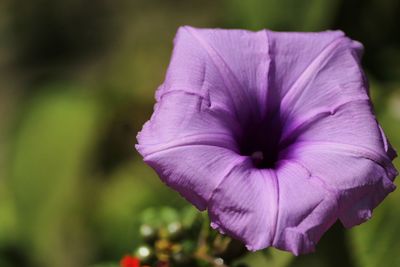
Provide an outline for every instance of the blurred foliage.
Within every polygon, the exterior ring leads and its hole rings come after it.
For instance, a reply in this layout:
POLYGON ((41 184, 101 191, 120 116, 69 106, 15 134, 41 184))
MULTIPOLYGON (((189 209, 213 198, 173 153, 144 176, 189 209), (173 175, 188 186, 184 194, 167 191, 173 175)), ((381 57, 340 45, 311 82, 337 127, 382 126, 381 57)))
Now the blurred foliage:
MULTIPOLYGON (((116 262, 135 247, 140 246, 140 227, 146 219, 156 226, 169 223, 160 221, 158 207, 169 205, 180 212, 186 203, 174 192, 161 183, 153 171, 143 163, 134 148, 136 134, 152 112, 154 91, 163 79, 172 48, 172 40, 178 26, 243 28, 255 30, 263 28, 287 31, 315 31, 329 29, 340 29, 365 45, 365 52, 363 64, 371 85, 371 94, 377 115, 394 148, 400 149, 400 7, 399 0, 225 0, 221 1, 145 0, 86 1, 70 0, 2 0, 0 4, 0 267, 75 267, 92 265, 98 262, 116 262)), ((396 190, 375 210, 373 218, 369 222, 350 230, 346 230, 338 223, 321 239, 316 253, 295 258, 287 253, 272 249, 246 255, 237 262, 251 266, 294 267, 333 266, 363 267, 386 266, 400 266, 399 244, 400 228, 400 193, 396 190)), ((176 212, 163 210, 167 220, 176 220, 176 212)), ((189 211, 181 220, 184 226, 192 223, 189 211)), ((400 169, 400 161, 396 158, 395 164, 400 169)))
POLYGON ((96 136, 99 112, 99 108, 93 100, 78 93, 72 93, 63 88, 59 93, 43 93, 38 95, 26 106, 21 123, 14 138, 15 142, 11 158, 10 185, 14 196, 20 237, 20 241, 29 246, 34 254, 38 263, 61 266, 80 265, 75 260, 81 258, 74 254, 84 253, 85 245, 78 248, 73 244, 85 242, 85 236, 82 232, 81 219, 77 211, 81 208, 78 194, 81 186, 80 182, 82 166, 88 162, 90 150, 96 141, 96 136), (68 227, 72 227, 76 230, 71 233, 68 227), (72 255, 66 255, 63 251, 69 251, 72 255), (47 253, 53 250, 52 255, 47 253))
POLYGON ((229 11, 232 15, 228 17, 228 21, 233 25, 244 25, 248 28, 256 30, 268 26, 269 29, 286 31, 290 29, 292 31, 317 31, 326 29, 331 26, 336 14, 340 1, 336 0, 300 0, 296 1, 290 0, 250 0, 246 1, 236 0, 226 0, 226 4, 229 11))

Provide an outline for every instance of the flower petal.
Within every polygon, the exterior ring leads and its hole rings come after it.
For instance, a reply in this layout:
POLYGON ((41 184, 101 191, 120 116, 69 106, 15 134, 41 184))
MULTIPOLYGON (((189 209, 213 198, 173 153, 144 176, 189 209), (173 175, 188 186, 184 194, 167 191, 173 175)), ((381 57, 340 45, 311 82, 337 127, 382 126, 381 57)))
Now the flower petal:
POLYGON ((285 161, 279 163, 276 169, 276 173, 279 184, 279 213, 276 230, 276 235, 273 244, 277 248, 289 251, 296 255, 307 253, 314 251, 316 242, 318 242, 322 235, 337 219, 337 201, 334 194, 322 186, 320 180, 315 177, 305 168, 296 162, 285 161))
POLYGON ((344 36, 343 32, 339 31, 329 31, 314 33, 284 32, 278 32, 268 31, 270 47, 270 53, 273 58, 273 68, 271 68, 271 75, 273 79, 274 90, 279 90, 281 97, 297 100, 290 95, 296 93, 309 81, 309 77, 320 67, 321 62, 324 62, 326 58, 330 56, 332 49, 336 42, 344 36))
POLYGON ((226 233, 244 242, 249 250, 258 250, 272 245, 276 227, 278 195, 277 179, 273 170, 263 169, 255 169, 250 161, 247 157, 246 160, 232 168, 225 178, 215 190, 209 204, 209 214, 212 222, 211 227, 218 229, 221 233, 226 233))
POLYGON ((361 156, 368 158, 382 165, 388 173, 389 179, 393 180, 397 173, 391 161, 395 155, 385 137, 372 112, 371 106, 369 100, 358 100, 344 103, 331 110, 327 109, 324 111, 320 110, 317 116, 308 116, 310 115, 301 116, 291 125, 296 125, 286 137, 286 140, 281 143, 281 148, 288 147, 289 151, 292 143, 295 144, 304 142, 311 143, 326 143, 334 149, 340 146, 343 147, 347 145, 348 149, 361 156), (364 151, 370 151, 369 156, 364 151))
POLYGON ((395 159, 398 156, 396 150, 394 149, 389 141, 386 136, 381 126, 379 124, 380 133, 381 131, 381 136, 383 141, 384 149, 387 155, 390 159, 391 160, 395 159))
POLYGON ((385 164, 391 164, 390 161, 383 161, 382 156, 366 148, 344 144, 324 142, 305 142, 299 142, 287 148, 282 157, 286 160, 300 164, 309 171, 312 176, 320 180, 322 187, 334 193, 337 197, 339 205, 339 212, 338 217, 346 227, 350 227, 369 219, 374 208, 391 192, 396 188, 391 181, 397 174, 394 169, 385 168, 385 164))
POLYGON ((242 158, 230 150, 216 146, 204 145, 199 145, 189 145, 174 147, 150 154, 144 157, 144 161, 156 170, 162 181, 177 191, 200 210, 206 209, 210 198, 215 188, 219 185, 234 166, 240 162, 242 158))
MULTIPOLYGON (((290 158, 302 164, 315 176, 319 177, 327 186, 336 191, 339 196, 340 213, 339 217, 345 226, 349 227, 362 222, 369 218, 373 209, 381 202, 388 193, 394 190, 394 186, 391 181, 398 175, 391 161, 396 155, 386 138, 373 113, 368 94, 366 79, 360 67, 360 57, 363 49, 361 44, 339 35, 331 41, 313 60, 283 95, 281 109, 279 114, 283 127, 280 145, 281 149, 287 148, 290 153, 290 158)), ((299 52, 293 50, 291 54, 295 59, 299 52)), ((275 72, 279 73, 282 69, 277 67, 275 72)))
POLYGON ((164 95, 156 107, 153 116, 144 126, 137 138, 138 142, 137 148, 144 158, 144 161, 155 169, 163 181, 176 190, 200 209, 205 209, 212 192, 224 177, 227 168, 233 164, 239 156, 236 152, 237 148, 233 136, 232 123, 220 113, 216 114, 208 105, 208 101, 196 95, 179 92, 171 92, 164 95))
POLYGON ((175 146, 200 144, 207 145, 213 145, 230 149, 234 151, 237 150, 234 138, 236 131, 235 124, 226 114, 219 112, 214 112, 209 106, 209 102, 205 99, 196 95, 180 92, 171 92, 164 95, 161 101, 156 104, 154 113, 151 118, 144 126, 137 136, 138 144, 136 147, 143 156, 175 146))
MULTIPOLYGON (((323 119, 332 115, 339 110, 343 110, 352 104, 365 105, 357 118, 360 121, 366 120, 365 125, 374 125, 370 136, 374 134, 375 140, 374 147, 383 147, 383 135, 377 134, 378 129, 375 118, 372 111, 367 90, 367 86, 364 75, 359 65, 360 55, 363 48, 360 44, 340 35, 335 37, 313 60, 287 90, 282 97, 282 102, 280 111, 280 119, 284 127, 281 141, 295 137, 310 125, 319 120, 323 119)), ((277 75, 286 69, 282 62, 279 68, 280 57, 277 54, 275 58, 278 67, 275 70, 277 75)), ((301 52, 297 48, 290 53, 295 60, 301 52)), ((336 133, 330 134, 340 139, 342 135, 336 133)), ((296 71, 291 69, 287 77, 291 77, 290 73, 296 71)), ((276 42, 285 40, 282 38, 277 38, 276 42)), ((311 40, 305 46, 310 48, 311 40)), ((279 37, 280 33, 270 35, 279 37)), ((335 127, 336 123, 332 123, 331 127, 335 127)), ((316 133, 320 127, 315 127, 316 133)), ((320 39, 324 39, 322 35, 320 39)))
POLYGON ((241 165, 236 165, 216 189, 210 201, 209 212, 213 228, 243 241, 249 250, 257 250, 272 246, 292 252, 296 255, 313 251, 316 244, 322 235, 337 219, 337 205, 335 195, 320 186, 320 180, 312 178, 307 170, 295 162, 283 162, 276 170, 268 169, 254 169, 249 161, 244 161, 241 165))
POLYGON ((201 95, 211 100, 212 105, 228 111, 240 121, 244 122, 251 113, 261 114, 266 106, 269 67, 270 63, 268 39, 265 31, 253 32, 242 30, 198 29, 186 26, 179 29, 175 40, 173 55, 168 70, 166 80, 157 93, 158 99, 167 92, 181 90, 201 95))

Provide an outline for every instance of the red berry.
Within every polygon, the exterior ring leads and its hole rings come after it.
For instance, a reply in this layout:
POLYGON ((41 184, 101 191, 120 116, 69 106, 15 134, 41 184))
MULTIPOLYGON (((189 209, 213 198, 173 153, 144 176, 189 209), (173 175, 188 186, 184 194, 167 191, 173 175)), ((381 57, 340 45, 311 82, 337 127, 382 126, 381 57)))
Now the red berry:
POLYGON ((140 260, 138 258, 127 255, 121 259, 120 264, 121 267, 140 267, 140 260))

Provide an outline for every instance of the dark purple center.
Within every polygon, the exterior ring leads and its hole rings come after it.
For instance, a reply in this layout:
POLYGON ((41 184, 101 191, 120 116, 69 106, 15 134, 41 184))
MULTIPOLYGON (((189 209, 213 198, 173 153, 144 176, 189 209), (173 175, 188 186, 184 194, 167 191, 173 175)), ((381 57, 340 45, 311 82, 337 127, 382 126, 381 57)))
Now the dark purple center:
POLYGON ((242 134, 237 140, 241 155, 250 156, 255 167, 260 169, 269 168, 274 168, 279 158, 279 153, 280 151, 279 144, 282 128, 277 119, 266 118, 262 120, 258 119, 250 119, 247 121, 242 134))

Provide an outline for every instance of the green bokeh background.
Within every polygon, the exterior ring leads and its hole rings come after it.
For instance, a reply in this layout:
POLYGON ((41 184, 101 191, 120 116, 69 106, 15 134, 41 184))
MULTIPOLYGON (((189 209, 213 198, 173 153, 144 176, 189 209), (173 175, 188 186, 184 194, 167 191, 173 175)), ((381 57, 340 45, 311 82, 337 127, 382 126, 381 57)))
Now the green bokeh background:
MULTIPOLYGON (((169 61, 174 34, 180 25, 190 25, 200 27, 243 28, 255 30, 265 28, 288 31, 316 31, 328 29, 341 29, 352 38, 361 41, 365 46, 364 67, 370 82, 370 88, 377 116, 395 148, 400 149, 400 0, 210 0, 195 1, 173 0, 100 0, 96 1, 70 0, 0 0, 0 267, 71 267, 88 266, 98 262, 116 261, 137 244, 140 212, 147 207, 167 205, 179 208, 186 204, 177 194, 163 185, 152 170, 144 164, 134 148, 136 134, 151 115, 155 90, 162 81, 169 61)), ((287 253, 271 249, 269 254, 262 252, 247 255, 244 260, 254 267, 303 267, 338 266, 361 267, 400 267, 400 193, 397 189, 374 212, 373 218, 369 222, 349 230, 344 230, 340 224, 335 225, 321 240, 316 253, 295 258, 287 253)), ((399 168, 400 162, 397 158, 395 164, 399 168)))

